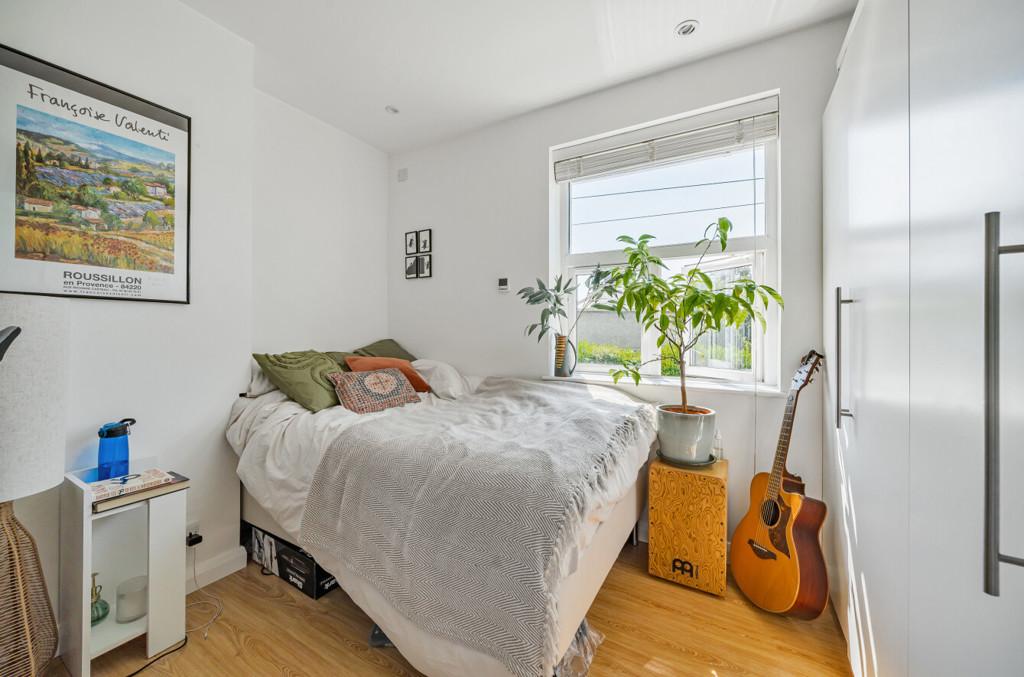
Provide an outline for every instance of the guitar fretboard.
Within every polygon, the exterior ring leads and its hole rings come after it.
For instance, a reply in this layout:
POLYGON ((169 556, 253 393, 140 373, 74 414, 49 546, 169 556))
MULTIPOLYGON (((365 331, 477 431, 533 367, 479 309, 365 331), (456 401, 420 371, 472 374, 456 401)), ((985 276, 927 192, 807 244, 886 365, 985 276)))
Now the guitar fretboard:
POLYGON ((784 471, 786 466, 795 412, 800 390, 795 388, 790 390, 780 431, 776 452, 767 490, 769 497, 773 499, 778 497, 784 471))

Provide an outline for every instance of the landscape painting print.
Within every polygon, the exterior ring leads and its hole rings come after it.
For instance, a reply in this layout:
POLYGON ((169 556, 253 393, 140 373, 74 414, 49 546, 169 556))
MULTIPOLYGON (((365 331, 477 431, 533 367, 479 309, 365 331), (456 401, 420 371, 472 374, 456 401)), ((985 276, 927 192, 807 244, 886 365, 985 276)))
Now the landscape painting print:
POLYGON ((174 154, 18 105, 17 110, 15 253, 16 258, 79 264, 127 270, 174 273, 174 154))
POLYGON ((6 48, 0 47, 0 149, 7 143, 6 159, 0 159, 0 292, 188 303, 188 164, 190 119, 181 115, 6 48))

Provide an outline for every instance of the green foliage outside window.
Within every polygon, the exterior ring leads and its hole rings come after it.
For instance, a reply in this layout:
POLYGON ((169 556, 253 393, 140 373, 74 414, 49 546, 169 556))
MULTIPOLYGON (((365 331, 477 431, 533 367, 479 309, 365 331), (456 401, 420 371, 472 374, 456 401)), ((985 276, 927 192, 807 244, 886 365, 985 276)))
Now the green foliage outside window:
POLYGON ((625 361, 639 361, 641 356, 640 351, 611 344, 601 344, 581 339, 578 347, 580 363, 618 365, 625 361))
MULTIPOLYGON (((640 350, 621 347, 613 344, 604 344, 581 340, 579 344, 579 362, 587 364, 604 364, 618 365, 624 362, 637 362, 641 359, 640 350)), ((671 345, 663 345, 660 351, 661 355, 660 374, 664 376, 680 376, 679 365, 673 358, 671 345)), ((740 367, 742 369, 750 369, 752 365, 751 345, 749 341, 744 343, 740 367)), ((697 345, 693 350, 695 362, 704 363, 709 359, 707 348, 702 345, 697 345)), ((725 346, 712 346, 710 359, 727 360, 725 346)))

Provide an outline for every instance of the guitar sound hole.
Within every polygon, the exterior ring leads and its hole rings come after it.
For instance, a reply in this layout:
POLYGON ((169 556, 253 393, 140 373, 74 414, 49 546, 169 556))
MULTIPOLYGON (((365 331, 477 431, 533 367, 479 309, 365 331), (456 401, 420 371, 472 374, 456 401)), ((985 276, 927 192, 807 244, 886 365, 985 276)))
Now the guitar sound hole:
POLYGON ((769 500, 762 503, 760 514, 764 524, 770 527, 774 527, 778 522, 780 518, 780 509, 778 505, 775 501, 769 500))

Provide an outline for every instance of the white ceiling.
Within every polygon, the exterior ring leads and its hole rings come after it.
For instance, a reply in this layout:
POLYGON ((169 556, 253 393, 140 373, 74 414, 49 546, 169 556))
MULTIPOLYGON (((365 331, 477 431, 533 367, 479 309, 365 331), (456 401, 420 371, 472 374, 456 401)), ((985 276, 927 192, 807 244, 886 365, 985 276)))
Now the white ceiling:
POLYGON ((522 113, 742 45, 749 44, 852 11, 855 0, 375 0, 183 0, 188 4, 256 46, 256 85, 263 90, 388 152, 417 147, 522 113), (673 27, 683 19, 699 19, 700 30, 684 39, 676 36, 673 27), (401 110, 397 116, 383 111, 388 104, 401 110))

